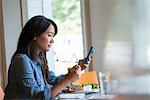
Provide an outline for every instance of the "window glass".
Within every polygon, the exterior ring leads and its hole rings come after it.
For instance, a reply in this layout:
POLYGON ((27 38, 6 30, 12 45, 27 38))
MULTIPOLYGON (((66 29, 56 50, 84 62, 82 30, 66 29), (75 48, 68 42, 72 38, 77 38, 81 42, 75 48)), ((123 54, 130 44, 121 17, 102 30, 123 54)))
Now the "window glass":
POLYGON ((80 4, 80 0, 52 0, 52 9, 53 7, 52 14, 53 18, 57 24, 58 26, 58 33, 55 37, 54 40, 53 49, 53 53, 55 62, 54 66, 54 70, 57 75, 62 74, 68 73, 67 72, 68 67, 71 67, 77 63, 79 59, 83 58, 83 49, 82 30, 81 15, 80 4))

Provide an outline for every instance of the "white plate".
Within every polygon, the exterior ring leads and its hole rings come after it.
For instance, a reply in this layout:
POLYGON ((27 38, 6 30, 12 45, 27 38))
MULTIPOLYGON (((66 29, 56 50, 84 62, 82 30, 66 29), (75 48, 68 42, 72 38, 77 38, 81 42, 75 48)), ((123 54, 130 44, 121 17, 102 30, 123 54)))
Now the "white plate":
POLYGON ((98 93, 99 91, 99 89, 95 90, 89 91, 81 91, 71 92, 75 94, 78 93, 76 94, 81 93, 87 94, 98 93))
POLYGON ((61 99, 80 99, 84 98, 85 94, 83 93, 62 93, 58 95, 58 98, 61 99))

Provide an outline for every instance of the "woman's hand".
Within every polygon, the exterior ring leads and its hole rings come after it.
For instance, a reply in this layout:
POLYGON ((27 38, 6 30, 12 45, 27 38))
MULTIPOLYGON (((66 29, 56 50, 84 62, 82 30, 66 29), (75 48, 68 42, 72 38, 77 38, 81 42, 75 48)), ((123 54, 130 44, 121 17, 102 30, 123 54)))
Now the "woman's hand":
POLYGON ((76 65, 71 69, 69 71, 67 75, 66 73, 65 79, 66 79, 71 83, 77 80, 77 78, 78 80, 81 72, 81 66, 80 65, 76 65))
POLYGON ((82 70, 86 69, 89 65, 91 61, 91 58, 88 59, 87 63, 84 62, 86 62, 86 58, 85 58, 81 60, 80 59, 78 63, 81 67, 81 71, 82 70))
POLYGON ((79 75, 81 71, 81 66, 80 65, 76 65, 67 73, 69 74, 66 74, 63 80, 62 80, 57 84, 56 84, 53 86, 51 92, 52 90, 51 95, 52 97, 56 96, 59 92, 66 89, 66 85, 67 86, 72 83, 78 79, 79 79, 79 75))
POLYGON ((89 57, 90 58, 86 58, 79 60, 78 65, 82 66, 81 67, 81 71, 82 70, 86 69, 89 65, 91 61, 91 57, 92 57, 95 51, 94 49, 92 53, 89 57))

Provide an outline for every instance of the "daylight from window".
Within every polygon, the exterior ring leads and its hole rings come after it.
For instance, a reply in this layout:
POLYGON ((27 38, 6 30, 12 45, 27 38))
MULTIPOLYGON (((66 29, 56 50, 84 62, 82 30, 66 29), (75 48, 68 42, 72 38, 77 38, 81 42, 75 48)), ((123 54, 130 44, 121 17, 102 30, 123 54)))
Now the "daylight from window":
POLYGON ((71 67, 77 63, 79 59, 83 58, 83 49, 82 32, 81 17, 80 4, 80 0, 54 0, 52 2, 52 6, 53 10, 52 12, 53 18, 57 24, 58 26, 58 36, 57 34, 54 38, 53 50, 55 59, 54 70, 57 75, 62 74, 68 73, 67 72, 68 68, 71 67))

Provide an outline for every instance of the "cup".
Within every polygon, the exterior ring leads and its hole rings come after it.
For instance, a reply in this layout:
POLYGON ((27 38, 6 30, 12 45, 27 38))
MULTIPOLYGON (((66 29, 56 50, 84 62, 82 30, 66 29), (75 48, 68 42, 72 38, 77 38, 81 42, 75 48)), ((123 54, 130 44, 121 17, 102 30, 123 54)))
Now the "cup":
POLYGON ((103 95, 109 95, 111 91, 110 82, 110 71, 107 71, 103 72, 99 72, 99 76, 100 86, 100 93, 103 95))

